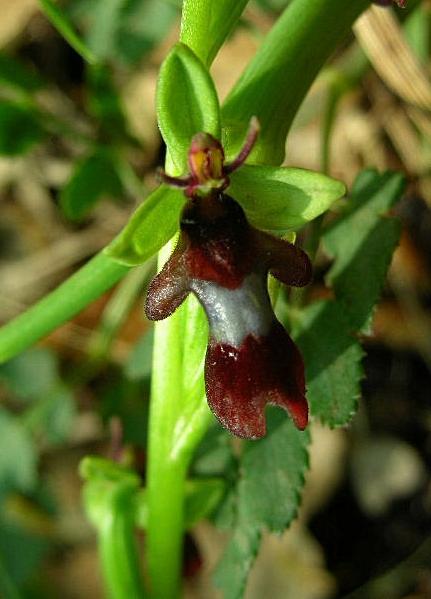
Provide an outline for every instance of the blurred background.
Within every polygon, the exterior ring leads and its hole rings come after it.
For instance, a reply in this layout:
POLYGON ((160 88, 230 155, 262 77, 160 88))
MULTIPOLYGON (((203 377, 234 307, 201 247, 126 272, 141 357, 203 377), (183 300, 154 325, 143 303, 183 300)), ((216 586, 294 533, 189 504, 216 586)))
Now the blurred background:
MULTIPOLYGON (((286 164, 330 172, 350 185, 364 166, 403 171, 408 179, 407 190, 396 211, 403 224, 402 240, 394 258, 384 295, 375 315, 372 335, 364 337, 366 374, 359 411, 348 430, 328 430, 314 423, 311 461, 300 518, 283 537, 266 537, 247 587, 246 598, 327 599, 342 597, 381 599, 425 599, 431 597, 431 490, 428 470, 431 459, 431 85, 429 76, 431 3, 409 0, 407 11, 372 8, 355 24, 354 32, 316 81, 298 116, 288 140, 286 164), (322 147, 330 140, 330 164, 324 164, 322 147)), ((7 322, 60 283, 113 238, 142 199, 156 185, 155 168, 163 163, 164 149, 156 124, 154 97, 158 69, 168 49, 177 40, 181 2, 173 0, 66 0, 60 5, 98 62, 89 68, 46 19, 37 0, 0 0, 0 322, 7 322)), ((111 457, 120 436, 144 473, 152 335, 142 309, 144 289, 155 268, 153 261, 132 271, 119 285, 33 348, 0 367, 0 597, 84 599, 103 597, 94 531, 83 514, 78 463, 88 453, 111 457)), ((222 49, 212 70, 222 100, 283 8, 287 0, 251 0, 235 33, 222 49)), ((187 536, 184 567, 187 597, 219 597, 210 584, 211 570, 222 552, 226 537, 207 521, 187 536)), ((329 264, 326 256, 318 254, 315 275, 315 295, 324 295, 323 275, 329 264)))

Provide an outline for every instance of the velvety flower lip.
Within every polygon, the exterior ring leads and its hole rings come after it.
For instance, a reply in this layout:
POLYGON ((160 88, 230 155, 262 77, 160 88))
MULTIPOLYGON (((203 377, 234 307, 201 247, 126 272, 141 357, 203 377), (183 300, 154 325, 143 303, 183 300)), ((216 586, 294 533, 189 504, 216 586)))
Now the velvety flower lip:
MULTIPOLYGON (((267 289, 268 271, 286 285, 303 286, 311 280, 311 265, 307 255, 293 244, 256 229, 249 224, 240 205, 224 192, 229 174, 243 162, 250 151, 258 132, 253 124, 239 158, 225 166, 221 145, 206 133, 193 138, 189 157, 190 175, 178 179, 189 199, 181 216, 179 241, 171 257, 149 286, 145 308, 148 319, 155 320, 166 318, 181 304, 190 292, 194 293, 204 308, 209 322, 209 339, 205 364, 205 386, 209 406, 222 425, 239 437, 257 439, 266 434, 265 409, 267 404, 276 405, 286 410, 297 427, 303 431, 308 422, 308 409, 305 393, 304 365, 299 350, 274 315, 267 289)), ((174 184, 174 178, 163 176, 174 184)))

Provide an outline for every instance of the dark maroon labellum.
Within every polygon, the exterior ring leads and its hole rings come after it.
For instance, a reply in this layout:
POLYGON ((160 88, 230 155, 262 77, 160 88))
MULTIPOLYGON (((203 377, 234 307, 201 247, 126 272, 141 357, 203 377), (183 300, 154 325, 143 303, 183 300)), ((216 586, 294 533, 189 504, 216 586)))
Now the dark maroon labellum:
POLYGON ((205 379, 207 399, 210 407, 223 426, 239 437, 255 439, 266 435, 265 408, 267 403, 285 408, 299 429, 303 430, 308 424, 308 408, 305 394, 304 365, 299 350, 274 315, 267 289, 268 271, 287 285, 300 286, 308 284, 311 278, 311 265, 306 254, 294 245, 251 227, 240 205, 223 191, 227 180, 227 174, 239 166, 251 149, 250 139, 257 133, 255 127, 250 133, 241 156, 230 165, 223 166, 223 153, 214 155, 212 151, 220 152, 221 145, 210 136, 199 134, 200 154, 194 154, 194 138, 189 156, 189 165, 193 168, 190 175, 179 180, 190 198, 183 211, 180 224, 180 237, 172 256, 151 283, 148 291, 145 310, 149 320, 165 319, 183 302, 189 292, 194 292, 208 316, 210 334, 205 365, 205 379))

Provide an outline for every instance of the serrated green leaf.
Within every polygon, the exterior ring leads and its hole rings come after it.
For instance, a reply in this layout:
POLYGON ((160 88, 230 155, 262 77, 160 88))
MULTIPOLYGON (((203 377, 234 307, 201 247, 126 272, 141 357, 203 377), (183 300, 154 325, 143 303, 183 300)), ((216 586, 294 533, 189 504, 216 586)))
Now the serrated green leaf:
POLYGON ((251 223, 259 228, 277 231, 285 231, 289 229, 296 229, 325 212, 334 202, 345 194, 345 188, 344 183, 319 173, 297 168, 290 168, 250 165, 245 165, 233 174, 228 192, 242 205, 251 223))
POLYGON ((301 493, 309 463, 307 450, 310 440, 309 431, 298 431, 283 411, 276 409, 270 409, 267 416, 268 433, 264 438, 257 441, 247 442, 241 460, 240 469, 241 477, 238 483, 236 505, 237 519, 232 538, 215 574, 216 585, 223 590, 225 598, 234 599, 241 597, 245 586, 248 574, 258 550, 261 531, 265 528, 277 532, 283 532, 296 516, 301 499, 301 493))
POLYGON ((343 307, 332 301, 320 301, 307 306, 300 314, 293 330, 293 334, 303 356, 306 368, 307 395, 312 416, 317 417, 324 423, 332 427, 342 426, 348 423, 356 411, 358 399, 360 395, 360 382, 363 377, 363 371, 361 363, 364 353, 359 343, 350 332, 349 324, 346 320, 343 307))
POLYGON ((343 305, 346 315, 353 330, 361 330, 366 326, 375 304, 379 298, 393 253, 398 243, 401 230, 401 225, 399 221, 387 215, 388 211, 401 197, 404 187, 404 177, 398 173, 379 174, 371 169, 360 174, 353 186, 349 208, 345 215, 338 219, 323 235, 323 244, 328 252, 335 260, 326 278, 327 283, 333 287, 338 301, 343 305))
POLYGON ((223 43, 233 30, 248 1, 249 0, 217 0, 217 2, 208 2, 208 0, 184 0, 182 10, 182 16, 180 40, 192 49, 199 58, 209 67, 223 43))
POLYGON ((2 84, 28 92, 34 92, 38 90, 43 86, 43 82, 37 73, 26 67, 19 61, 3 52, 0 52, 0 81, 2 84))
POLYGON ((2 446, 2 450, 0 454, 0 495, 11 489, 27 492, 31 490, 36 482, 37 475, 36 468, 36 449, 28 432, 20 422, 5 410, 1 408, 0 413, 0 435, 2 446))
POLYGON ((298 431, 284 411, 277 409, 271 409, 268 413, 267 418, 268 434, 261 440, 247 443, 241 461, 242 476, 239 485, 239 502, 248 522, 257 524, 271 531, 278 532, 284 531, 296 516, 301 499, 301 492, 304 482, 305 473, 308 468, 308 455, 307 448, 310 441, 309 431, 298 431))
POLYGON ((207 132, 219 139, 221 134, 220 121, 220 110, 216 91, 211 77, 205 66, 188 47, 182 44, 176 44, 166 58, 161 67, 157 90, 156 101, 159 126, 176 172, 172 174, 181 174, 187 170, 187 152, 192 136, 199 132, 207 132))
POLYGON ((71 177, 62 191, 60 197, 60 205, 64 213, 69 219, 78 221, 82 219, 88 214, 98 201, 104 197, 116 198, 122 194, 122 185, 118 175, 115 169, 115 164, 111 155, 105 150, 100 149, 88 156, 77 165, 71 177))
POLYGON ((250 526, 245 528, 241 527, 234 530, 232 537, 214 574, 214 584, 223 592, 223 599, 242 599, 248 576, 260 547, 261 533, 256 526, 250 526))
POLYGON ((124 229, 105 249, 105 253, 119 262, 129 266, 137 265, 142 263, 158 251, 175 233, 178 229, 180 212, 185 200, 183 193, 179 190, 162 185, 146 198, 133 215, 124 229))
POLYGON ((34 145, 42 140, 44 136, 44 132, 37 116, 32 110, 25 106, 17 103, 6 101, 0 101, 0 155, 17 155, 25 153, 34 145))

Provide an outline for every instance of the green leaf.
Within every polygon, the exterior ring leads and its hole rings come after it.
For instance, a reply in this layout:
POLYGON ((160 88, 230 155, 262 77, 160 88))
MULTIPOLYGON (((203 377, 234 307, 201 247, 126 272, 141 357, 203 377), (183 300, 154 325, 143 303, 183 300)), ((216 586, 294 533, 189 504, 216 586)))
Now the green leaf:
POLYGON ((303 356, 306 368, 307 396, 310 406, 311 415, 318 418, 324 423, 332 427, 346 425, 357 410, 357 403, 361 393, 360 382, 363 377, 363 371, 361 363, 364 353, 359 343, 352 334, 344 313, 343 307, 332 301, 320 301, 311 304, 298 314, 298 319, 292 332, 303 356))
POLYGON ((270 409, 267 414, 268 434, 263 439, 245 444, 240 466, 241 477, 238 483, 236 512, 237 519, 232 538, 216 572, 216 584, 223 590, 225 598, 234 599, 242 597, 248 573, 258 549, 260 534, 263 528, 276 532, 282 532, 288 527, 297 514, 305 478, 305 473, 308 468, 308 445, 310 440, 309 431, 298 431, 283 411, 276 409, 270 409))
POLYGON ((261 534, 257 527, 251 525, 247 527, 240 527, 235 529, 221 560, 218 565, 214 575, 214 583, 223 592, 223 599, 241 599, 243 598, 248 576, 260 547, 261 534))
POLYGON ((45 85, 36 72, 26 67, 19 61, 3 52, 0 52, 0 82, 5 85, 28 92, 35 92, 45 85))
POLYGON ((58 366, 55 354, 47 349, 35 348, 26 351, 13 359, 0 366, 0 381, 4 381, 10 390, 18 397, 27 400, 32 400, 41 398, 51 390, 58 380, 58 366))
POLYGON ((337 220, 326 232, 323 237, 324 247, 335 260, 326 278, 327 283, 333 287, 338 301, 343 305, 346 315, 353 330, 363 329, 367 324, 374 306, 380 295, 394 250, 398 244, 401 228, 400 221, 387 215, 388 211, 401 197, 404 187, 404 177, 398 173, 379 174, 371 169, 360 174, 353 187, 350 204, 346 214, 337 220))
POLYGON ((183 0, 180 41, 190 47, 201 60, 209 67, 223 43, 233 30, 249 0, 217 0, 217 2, 210 2, 206 0, 183 0))
POLYGON ((96 62, 96 57, 92 51, 88 48, 75 31, 73 26, 62 9, 51 0, 39 0, 42 9, 46 16, 52 24, 62 36, 86 62, 92 64, 96 62))
POLYGON ((111 243, 105 250, 106 254, 121 263, 130 266, 141 264, 159 250, 175 233, 178 229, 180 212, 185 200, 183 193, 179 190, 162 185, 146 198, 133 215, 124 229, 111 243))
POLYGON ((26 106, 7 101, 0 101, 0 155, 17 155, 25 153, 34 145, 43 139, 44 133, 36 114, 26 106))
POLYGON ((307 448, 310 440, 309 431, 298 431, 284 411, 277 409, 270 409, 267 415, 268 434, 263 439, 247 443, 241 461, 242 477, 239 484, 239 509, 243 511, 248 521, 266 528, 274 532, 283 532, 297 515, 306 470, 308 469, 308 453, 307 448))
POLYGON ((176 172, 171 174, 181 174, 187 170, 187 152, 192 136, 199 132, 207 132, 220 139, 220 110, 216 91, 212 80, 207 69, 191 50, 183 44, 176 44, 166 58, 161 67, 157 90, 156 102, 159 125, 162 135, 167 147, 176 172))
POLYGON ((2 450, 0 454, 0 496, 11 489, 27 492, 32 489, 36 482, 37 477, 36 466, 36 449, 28 432, 16 418, 12 416, 4 409, 0 409, 0 435, 2 446, 2 450))
POLYGON ((345 191, 344 184, 325 175, 303 169, 250 165, 246 165, 232 174, 229 192, 243 207, 251 223, 258 228, 281 231, 298 228, 329 209, 332 203, 344 195, 345 191))
POLYGON ((121 182, 115 168, 115 163, 112 156, 105 149, 100 149, 87 157, 77 165, 71 177, 62 191, 60 197, 60 205, 65 215, 72 220, 79 220, 83 219, 100 199, 107 196, 115 198, 122 194, 122 187, 121 182))

